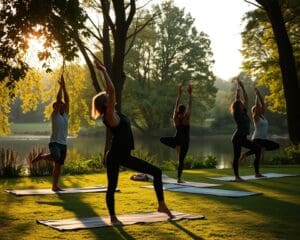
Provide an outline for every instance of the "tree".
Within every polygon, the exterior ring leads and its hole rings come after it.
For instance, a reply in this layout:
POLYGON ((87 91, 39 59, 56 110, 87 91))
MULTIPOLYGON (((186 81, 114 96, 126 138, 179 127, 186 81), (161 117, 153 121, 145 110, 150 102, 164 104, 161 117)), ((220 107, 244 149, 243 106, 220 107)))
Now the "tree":
POLYGON ((286 28, 279 0, 256 0, 260 5, 266 12, 271 24, 278 49, 279 59, 279 63, 281 71, 285 97, 286 101, 286 106, 288 126, 290 140, 294 143, 300 143, 300 109, 298 105, 300 101, 300 86, 297 74, 295 59, 293 54, 293 50, 286 28))
MULTIPOLYGON (((193 113, 194 119, 203 120, 207 111, 212 105, 214 101, 216 90, 214 86, 215 77, 212 72, 211 68, 213 61, 208 36, 202 32, 199 33, 193 26, 194 20, 189 14, 185 14, 184 9, 180 9, 171 1, 163 3, 161 6, 155 6, 152 11, 160 15, 138 35, 131 51, 126 61, 128 76, 131 82, 126 89, 126 99, 135 99, 135 105, 128 106, 127 110, 130 111, 136 121, 133 123, 140 129, 146 129, 151 130, 159 128, 169 127, 171 122, 170 120, 173 110, 174 104, 177 94, 177 86, 181 83, 184 85, 193 84, 194 105, 198 107, 193 109, 193 113)), ((154 14, 145 13, 142 18, 146 20, 154 14)))
MULTIPOLYGON (((271 25, 267 16, 264 10, 258 8, 255 10, 247 13, 244 19, 246 23, 244 31, 242 32, 243 44, 242 54, 244 58, 243 67, 247 74, 257 79, 257 84, 268 89, 266 93, 266 102, 270 111, 286 114, 286 104, 284 96, 284 92, 281 79, 281 73, 279 63, 279 59, 277 47, 271 25)), ((292 8, 292 6, 283 5, 282 8, 288 33, 290 37, 296 61, 298 62, 298 69, 299 71, 300 55, 300 40, 299 36, 300 26, 300 15, 296 13, 297 8, 292 8)), ((300 5, 298 2, 298 8, 300 11, 300 5)))

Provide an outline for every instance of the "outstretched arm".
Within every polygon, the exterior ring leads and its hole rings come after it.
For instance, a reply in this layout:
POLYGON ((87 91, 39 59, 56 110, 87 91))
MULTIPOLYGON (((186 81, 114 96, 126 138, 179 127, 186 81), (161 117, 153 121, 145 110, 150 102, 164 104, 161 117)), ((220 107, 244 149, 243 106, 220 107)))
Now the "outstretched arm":
POLYGON ((94 62, 97 69, 103 74, 105 81, 105 88, 107 95, 107 104, 106 115, 106 119, 109 123, 111 127, 117 126, 119 123, 119 119, 117 115, 115 113, 115 106, 116 102, 115 95, 115 89, 111 79, 104 65, 99 62, 99 61, 95 59, 94 62))
POLYGON ((265 103, 261 94, 257 88, 253 89, 255 90, 256 97, 255 104, 256 108, 260 107, 263 114, 264 114, 265 110, 265 103))
POLYGON ((189 95, 189 100, 188 105, 187 116, 189 117, 191 115, 192 105, 192 87, 190 84, 187 89, 187 91, 189 95))
POLYGON ((62 93, 63 95, 62 89, 62 85, 61 81, 58 81, 59 85, 59 89, 57 93, 56 101, 57 103, 61 103, 62 101, 62 93))
POLYGON ((176 100, 174 109, 173 114, 173 120, 175 119, 177 111, 178 111, 178 108, 182 92, 182 87, 180 84, 178 87, 178 95, 176 100))
POLYGON ((243 99, 244 99, 243 103, 245 108, 248 109, 248 96, 246 92, 243 84, 240 80, 241 79, 237 78, 238 85, 239 85, 242 91, 243 95, 243 99))
POLYGON ((66 88, 65 81, 63 75, 61 75, 60 83, 62 90, 64 101, 64 102, 66 106, 65 112, 68 114, 69 112, 69 96, 66 88))

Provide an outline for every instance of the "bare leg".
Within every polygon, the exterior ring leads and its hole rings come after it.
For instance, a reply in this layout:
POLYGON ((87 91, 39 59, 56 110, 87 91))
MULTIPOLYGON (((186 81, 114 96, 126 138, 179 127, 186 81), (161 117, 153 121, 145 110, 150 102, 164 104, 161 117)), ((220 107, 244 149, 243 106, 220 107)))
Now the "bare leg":
POLYGON ((170 218, 173 218, 174 217, 166 205, 164 201, 159 201, 158 204, 159 204, 158 208, 158 212, 166 213, 170 218))
POLYGON ((61 164, 57 162, 55 162, 54 165, 54 167, 52 175, 52 190, 55 191, 60 191, 63 190, 58 187, 58 182, 61 170, 61 164))
POLYGON ((110 218, 112 225, 118 226, 119 225, 123 225, 123 224, 115 215, 111 215, 110 218))
POLYGON ((246 158, 247 154, 246 156, 246 152, 242 153, 241 154, 239 160, 239 162, 243 162, 246 158))
POLYGON ((50 153, 39 153, 37 157, 34 158, 31 162, 31 163, 35 163, 41 160, 54 161, 55 161, 50 153))

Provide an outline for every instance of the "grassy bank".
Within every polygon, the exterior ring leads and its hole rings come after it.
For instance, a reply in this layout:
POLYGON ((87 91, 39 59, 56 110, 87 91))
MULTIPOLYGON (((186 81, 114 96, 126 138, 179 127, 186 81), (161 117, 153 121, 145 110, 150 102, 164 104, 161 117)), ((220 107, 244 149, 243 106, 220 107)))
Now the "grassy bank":
MULTIPOLYGON (((206 216, 206 220, 185 220, 177 222, 166 222, 143 225, 139 224, 122 227, 111 227, 76 231, 60 232, 35 223, 37 219, 62 219, 76 217, 89 217, 102 215, 107 215, 104 193, 75 194, 56 196, 38 196, 16 197, 5 193, 3 189, 42 188, 49 188, 51 179, 47 177, 31 178, 24 177, 11 179, 1 179, 0 201, 1 205, 0 216, 0 238, 4 240, 25 239, 107 239, 226 239, 298 239, 300 232, 300 177, 290 177, 274 179, 250 181, 241 183, 224 183, 222 189, 235 189, 262 192, 262 195, 236 199, 183 193, 165 192, 165 197, 169 207, 175 210, 195 214, 202 214, 206 216)), ((120 174, 119 183, 120 193, 116 193, 117 211, 120 214, 152 211, 156 209, 156 202, 153 190, 139 187, 146 184, 142 182, 134 182, 128 179, 133 173, 126 171, 120 174)), ((64 187, 79 186, 90 186, 106 184, 106 174, 96 174, 73 176, 63 176, 62 181, 64 187)), ((189 180, 207 182, 217 182, 208 179, 203 176, 216 176, 231 175, 231 169, 216 170, 211 168, 203 170, 192 170, 183 172, 185 179, 189 180)), ((300 173, 300 165, 288 167, 263 168, 261 172, 294 173, 300 173)), ((252 174, 252 168, 241 168, 241 174, 252 174)), ((166 172, 171 176, 175 176, 176 172, 166 172)))

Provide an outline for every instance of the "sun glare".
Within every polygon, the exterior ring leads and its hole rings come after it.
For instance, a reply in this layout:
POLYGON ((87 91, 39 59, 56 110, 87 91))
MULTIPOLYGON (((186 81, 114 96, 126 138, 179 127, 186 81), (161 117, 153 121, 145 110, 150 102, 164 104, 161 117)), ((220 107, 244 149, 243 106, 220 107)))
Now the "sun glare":
POLYGON ((40 38, 34 37, 30 37, 28 40, 28 48, 25 57, 25 61, 30 67, 38 69, 55 68, 59 67, 62 63, 62 58, 58 52, 53 50, 49 49, 49 51, 51 55, 48 60, 40 60, 38 56, 39 54, 45 50, 44 44, 45 40, 43 37, 38 37, 40 38))

